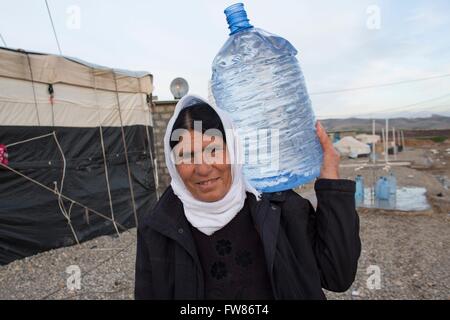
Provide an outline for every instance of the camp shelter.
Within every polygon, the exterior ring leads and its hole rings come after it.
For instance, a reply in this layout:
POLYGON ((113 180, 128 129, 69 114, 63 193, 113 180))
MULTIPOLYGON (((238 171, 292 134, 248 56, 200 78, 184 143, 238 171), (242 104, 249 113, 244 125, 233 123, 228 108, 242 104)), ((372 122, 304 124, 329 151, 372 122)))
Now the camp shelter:
POLYGON ((373 144, 377 143, 381 141, 381 137, 378 135, 361 134, 357 134, 355 138, 359 141, 365 144, 373 144))
POLYGON ((68 57, 0 48, 0 145, 6 146, 7 160, 0 164, 0 264, 6 264, 16 259, 54 248, 76 244, 100 235, 122 232, 136 225, 143 215, 148 212, 156 201, 157 180, 153 139, 153 124, 150 108, 153 78, 149 72, 137 72, 107 68, 68 57))
POLYGON ((337 142, 333 144, 336 149, 338 150, 341 155, 353 157, 357 157, 362 155, 366 155, 370 154, 371 150, 369 146, 369 145, 366 144, 359 141, 352 137, 348 136, 341 139, 337 142))

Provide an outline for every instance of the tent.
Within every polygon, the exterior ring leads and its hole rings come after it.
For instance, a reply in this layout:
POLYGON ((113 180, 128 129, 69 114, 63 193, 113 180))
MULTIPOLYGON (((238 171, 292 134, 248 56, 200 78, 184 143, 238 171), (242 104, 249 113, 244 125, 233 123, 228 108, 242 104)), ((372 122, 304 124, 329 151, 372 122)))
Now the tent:
POLYGON ((153 138, 153 123, 150 110, 153 77, 147 72, 134 72, 103 67, 68 57, 0 48, 0 144, 3 150, 0 166, 0 264, 6 264, 16 259, 54 248, 76 244, 100 235, 122 232, 137 225, 142 216, 149 211, 156 201, 157 177, 153 138))
POLYGON ((343 138, 337 142, 333 144, 336 149, 338 150, 341 155, 343 155, 355 158, 361 155, 366 155, 370 154, 371 150, 369 146, 369 145, 366 144, 359 141, 352 137, 348 136, 343 138))
POLYGON ((362 134, 358 134, 360 135, 356 135, 356 139, 363 143, 367 144, 378 143, 381 139, 379 135, 374 135, 362 134))

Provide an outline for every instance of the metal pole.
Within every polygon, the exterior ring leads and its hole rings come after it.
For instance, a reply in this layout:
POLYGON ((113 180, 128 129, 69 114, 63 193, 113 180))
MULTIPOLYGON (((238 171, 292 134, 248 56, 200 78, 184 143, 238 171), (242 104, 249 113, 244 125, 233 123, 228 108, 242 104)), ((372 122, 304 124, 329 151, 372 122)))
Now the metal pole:
POLYGON ((405 144, 404 136, 404 132, 402 129, 401 133, 402 141, 403 148, 405 149, 406 145, 405 144))
POLYGON ((382 135, 383 147, 385 155, 385 162, 387 161, 386 158, 386 142, 384 128, 381 128, 382 135))
MULTIPOLYGON (((372 162, 375 163, 375 139, 374 141, 373 139, 372 148, 372 162)), ((372 123, 372 133, 373 137, 372 138, 374 139, 375 133, 375 121, 373 118, 372 123)))
POLYGON ((397 148, 395 134, 395 128, 394 126, 392 130, 393 138, 393 148, 395 160, 397 160, 397 148))
POLYGON ((388 122, 389 121, 386 117, 386 121, 385 138, 386 138, 385 141, 385 162, 388 163, 388 147, 389 149, 388 144, 389 138, 388 140, 389 135, 388 122))

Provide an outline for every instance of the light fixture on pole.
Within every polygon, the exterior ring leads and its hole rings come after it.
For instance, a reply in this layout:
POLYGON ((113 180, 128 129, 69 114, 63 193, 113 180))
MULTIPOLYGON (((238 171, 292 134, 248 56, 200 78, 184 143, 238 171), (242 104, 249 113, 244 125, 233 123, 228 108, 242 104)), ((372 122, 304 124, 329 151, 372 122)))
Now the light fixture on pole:
POLYGON ((180 77, 178 77, 173 80, 170 85, 170 90, 174 97, 174 99, 180 99, 187 94, 189 90, 189 86, 186 80, 180 77))

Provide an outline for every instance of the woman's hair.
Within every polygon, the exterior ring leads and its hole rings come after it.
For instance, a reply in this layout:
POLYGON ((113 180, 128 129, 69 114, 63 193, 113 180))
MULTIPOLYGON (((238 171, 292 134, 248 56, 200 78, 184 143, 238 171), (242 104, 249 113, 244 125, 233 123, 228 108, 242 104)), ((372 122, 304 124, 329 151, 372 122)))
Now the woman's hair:
MULTIPOLYGON (((222 122, 219 116, 215 110, 207 103, 201 102, 185 108, 180 112, 174 124, 172 129, 171 136, 175 130, 179 129, 194 130, 194 121, 201 121, 202 134, 204 134, 207 130, 212 129, 216 129, 221 131, 224 143, 226 143, 226 139, 225 132, 222 122)), ((173 141, 171 138, 170 143, 170 148, 172 149, 176 146, 179 141, 173 141)))

